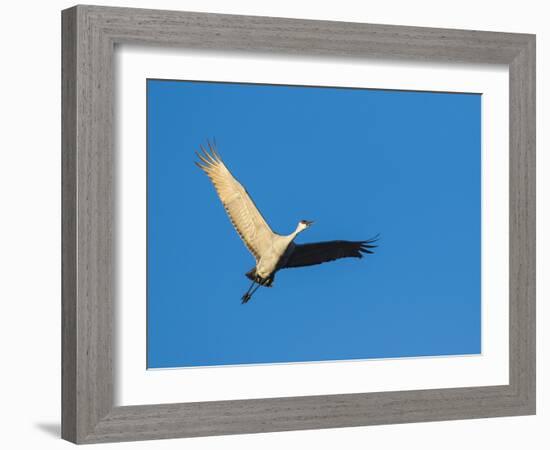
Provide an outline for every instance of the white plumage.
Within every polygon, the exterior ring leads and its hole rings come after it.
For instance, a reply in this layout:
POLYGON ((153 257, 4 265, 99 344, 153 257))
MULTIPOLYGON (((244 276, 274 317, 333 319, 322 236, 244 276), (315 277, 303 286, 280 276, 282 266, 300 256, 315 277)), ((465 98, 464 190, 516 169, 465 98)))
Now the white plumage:
POLYGON ((231 174, 213 147, 211 147, 211 153, 206 152, 201 146, 203 153, 198 155, 202 163, 196 163, 209 176, 226 211, 234 227, 249 250, 257 260, 269 250, 275 235, 244 188, 231 174))

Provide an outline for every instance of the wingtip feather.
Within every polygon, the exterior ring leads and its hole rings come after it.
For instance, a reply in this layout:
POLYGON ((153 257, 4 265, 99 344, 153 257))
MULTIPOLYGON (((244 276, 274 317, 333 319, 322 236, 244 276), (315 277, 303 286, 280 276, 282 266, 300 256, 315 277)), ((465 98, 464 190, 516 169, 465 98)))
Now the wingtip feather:
POLYGON ((212 151, 214 155, 218 161, 218 162, 222 162, 222 160, 219 154, 215 148, 212 151))
POLYGON ((359 251, 360 255, 367 254, 374 254, 373 248, 374 249, 378 247, 379 246, 373 244, 379 240, 380 234, 378 234, 372 238, 360 242, 359 251))
POLYGON ((203 167, 203 170, 206 170, 211 167, 212 164, 201 154, 199 152, 195 152, 197 156, 205 165, 205 167, 203 167))
POLYGON ((196 161, 194 161, 194 163, 197 167, 206 172, 207 172, 207 169, 202 165, 198 162, 196 161))

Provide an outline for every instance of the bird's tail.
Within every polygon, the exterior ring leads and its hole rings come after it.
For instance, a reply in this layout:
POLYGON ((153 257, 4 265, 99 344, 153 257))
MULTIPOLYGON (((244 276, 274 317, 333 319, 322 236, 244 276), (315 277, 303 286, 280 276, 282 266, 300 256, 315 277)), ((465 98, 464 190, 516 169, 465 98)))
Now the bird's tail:
POLYGON ((252 269, 247 272, 246 272, 245 276, 251 280, 252 281, 256 280, 256 267, 253 267, 252 269))

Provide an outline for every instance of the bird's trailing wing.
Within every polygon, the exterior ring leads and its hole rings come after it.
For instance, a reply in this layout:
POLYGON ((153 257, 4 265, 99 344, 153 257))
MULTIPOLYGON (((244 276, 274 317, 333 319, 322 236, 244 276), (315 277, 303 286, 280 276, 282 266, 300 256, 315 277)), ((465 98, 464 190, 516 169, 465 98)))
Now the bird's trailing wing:
POLYGON ((282 268, 289 268, 315 265, 343 258, 351 257, 362 258, 364 253, 368 254, 372 254, 375 247, 374 243, 379 238, 375 238, 363 241, 347 241, 339 240, 305 244, 296 244, 290 256, 282 268))
POLYGON ((195 164, 206 173, 212 182, 221 201, 234 227, 248 249, 254 256, 258 260, 262 254, 271 243, 274 234, 245 189, 233 176, 227 168, 213 145, 208 143, 208 151, 201 146, 201 153, 196 154, 201 160, 195 164))

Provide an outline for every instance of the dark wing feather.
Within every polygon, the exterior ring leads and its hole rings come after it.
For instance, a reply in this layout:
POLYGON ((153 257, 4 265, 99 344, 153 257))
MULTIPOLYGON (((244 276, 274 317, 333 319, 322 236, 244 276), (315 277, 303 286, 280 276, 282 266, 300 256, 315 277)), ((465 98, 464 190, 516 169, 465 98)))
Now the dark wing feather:
POLYGON ((289 268, 315 265, 343 258, 351 257, 362 258, 364 253, 368 254, 372 254, 375 247, 374 243, 379 238, 375 238, 363 241, 344 241, 340 240, 305 244, 295 244, 293 251, 282 268, 289 268))

